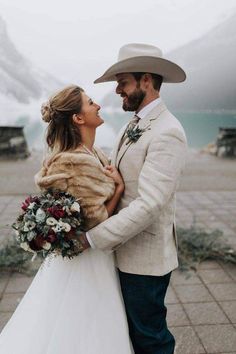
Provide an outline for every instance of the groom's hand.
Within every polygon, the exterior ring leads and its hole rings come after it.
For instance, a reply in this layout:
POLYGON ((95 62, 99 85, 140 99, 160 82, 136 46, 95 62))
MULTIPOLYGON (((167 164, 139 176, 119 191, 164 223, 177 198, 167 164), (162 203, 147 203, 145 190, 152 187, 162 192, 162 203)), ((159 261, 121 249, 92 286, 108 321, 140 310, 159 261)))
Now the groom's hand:
POLYGON ((91 247, 89 242, 88 241, 85 233, 84 233, 79 236, 79 240, 81 244, 83 247, 83 251, 91 247))

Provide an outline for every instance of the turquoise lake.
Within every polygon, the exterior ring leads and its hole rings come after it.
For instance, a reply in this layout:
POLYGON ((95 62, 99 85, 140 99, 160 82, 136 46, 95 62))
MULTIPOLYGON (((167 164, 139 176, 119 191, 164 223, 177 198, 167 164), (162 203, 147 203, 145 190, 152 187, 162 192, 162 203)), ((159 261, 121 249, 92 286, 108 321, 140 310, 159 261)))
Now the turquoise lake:
POLYGON ((236 114, 214 113, 181 113, 179 112, 174 114, 179 120, 183 126, 185 130, 187 136, 189 147, 200 148, 210 143, 215 141, 219 131, 219 127, 232 127, 236 128, 236 114))
MULTIPOLYGON (((180 121, 186 132, 189 147, 196 148, 201 148, 210 143, 215 141, 218 134, 219 127, 232 127, 236 128, 236 114, 229 114, 223 113, 219 114, 213 113, 187 113, 173 112, 180 121)), ((129 113, 105 112, 104 110, 101 114, 108 126, 113 127, 113 134, 110 134, 109 130, 103 129, 103 127, 99 128, 101 131, 102 141, 106 142, 106 145, 112 148, 116 135, 121 127, 134 115, 129 113)), ((25 134, 30 147, 33 147, 37 149, 42 149, 45 140, 44 136, 45 124, 41 121, 23 121, 22 119, 17 122, 20 125, 25 126, 25 134)))
MULTIPOLYGON (((232 127, 236 128, 236 114, 209 112, 211 113, 201 112, 188 113, 174 112, 173 113, 179 120, 183 126, 185 130, 187 137, 188 141, 188 145, 193 148, 201 148, 205 146, 210 143, 215 141, 219 131, 219 127, 232 127)), ((127 113, 112 113, 102 112, 102 116, 104 117, 106 122, 111 125, 116 132, 128 121, 133 114, 127 113)))

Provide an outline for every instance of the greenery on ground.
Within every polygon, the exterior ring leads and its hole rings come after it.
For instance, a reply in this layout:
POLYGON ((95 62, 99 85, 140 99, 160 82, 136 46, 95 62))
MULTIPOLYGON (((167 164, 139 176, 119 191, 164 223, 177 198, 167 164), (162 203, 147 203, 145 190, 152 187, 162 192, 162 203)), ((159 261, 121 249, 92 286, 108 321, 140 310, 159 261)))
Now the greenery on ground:
MULTIPOLYGON (((221 231, 217 230, 210 232, 192 226, 187 229, 180 228, 177 230, 178 236, 178 250, 180 266, 180 270, 191 270, 189 269, 197 270, 199 264, 205 260, 212 260, 232 263, 236 265, 236 251, 229 247, 224 239, 221 231)), ((42 261, 42 259, 38 256, 34 262, 31 261, 33 255, 20 248, 16 242, 9 242, 4 248, 0 249, 0 271, 18 271, 31 274, 38 268, 42 261)))
POLYGON ((203 229, 197 228, 193 226, 187 229, 181 228, 177 229, 178 239, 178 243, 179 251, 178 249, 180 268, 182 270, 191 270, 189 269, 197 270, 199 264, 205 260, 212 260, 231 263, 236 264, 236 250, 232 249, 223 238, 223 234, 220 230, 215 230, 211 232, 207 232, 203 229))
POLYGON ((18 243, 14 242, 9 242, 6 246, 1 249, 0 250, 0 271, 9 271, 16 272, 14 271, 25 273, 30 275, 35 272, 39 264, 40 259, 38 259, 35 263, 31 261, 32 259, 32 254, 29 253, 24 251, 23 249, 19 247, 18 243))

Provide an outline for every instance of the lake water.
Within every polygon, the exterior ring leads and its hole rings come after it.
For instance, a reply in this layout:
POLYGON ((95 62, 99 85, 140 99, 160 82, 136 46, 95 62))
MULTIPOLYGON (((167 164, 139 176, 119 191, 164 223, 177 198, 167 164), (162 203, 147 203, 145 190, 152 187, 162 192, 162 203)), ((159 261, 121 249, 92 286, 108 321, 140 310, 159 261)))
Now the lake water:
MULTIPOLYGON (((189 146, 193 148, 201 148, 206 145, 210 143, 215 141, 218 134, 219 127, 232 127, 236 128, 236 114, 218 113, 190 113, 172 112, 179 120, 183 126, 185 130, 187 137, 189 146)), ((133 114, 127 113, 112 113, 102 112, 102 116, 104 117, 106 122, 112 126, 117 133, 120 128, 133 114)))
POLYGON ((236 128, 236 114, 214 113, 178 113, 180 112, 174 114, 179 120, 183 126, 185 130, 188 139, 188 143, 190 147, 196 148, 200 148, 206 145, 211 142, 214 142, 218 133, 219 127, 232 127, 236 128))
MULTIPOLYGON (((185 129, 188 141, 188 145, 193 148, 201 148, 211 142, 214 142, 218 133, 219 127, 236 127, 236 115, 223 113, 219 114, 213 113, 187 113, 173 112, 177 118, 178 118, 185 129)), ((133 114, 120 112, 104 112, 100 113, 104 117, 106 124, 98 128, 96 143, 100 146, 112 148, 113 147, 116 135, 121 127, 128 121, 133 114)), ((43 148, 45 138, 44 137, 44 130, 46 126, 41 120, 27 121, 20 121, 16 122, 20 125, 25 126, 25 132, 28 143, 30 147, 39 150, 43 148)))

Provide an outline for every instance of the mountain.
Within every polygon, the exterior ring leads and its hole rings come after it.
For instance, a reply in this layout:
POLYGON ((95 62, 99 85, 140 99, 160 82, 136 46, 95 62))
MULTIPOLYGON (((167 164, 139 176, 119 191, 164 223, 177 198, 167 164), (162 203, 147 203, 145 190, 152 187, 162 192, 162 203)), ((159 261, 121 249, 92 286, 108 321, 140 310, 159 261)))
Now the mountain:
POLYGON ((34 67, 17 49, 12 41, 9 37, 6 24, 0 16, 0 79, 1 83, 0 88, 0 101, 4 101, 4 96, 8 99, 13 99, 13 101, 24 104, 28 104, 32 99, 37 100, 61 87, 61 83, 50 75, 34 67))
POLYGON ((236 77, 235 73, 236 51, 236 13, 224 22, 213 29, 204 36, 168 54, 168 58, 176 62, 186 70, 187 75, 187 79, 185 83, 181 84, 177 87, 174 85, 163 85, 163 96, 172 108, 179 110, 236 110, 236 77))
MULTIPOLYGON (((162 96, 172 110, 179 111, 207 111, 236 110, 236 77, 235 73, 236 51, 236 14, 217 26, 200 38, 189 43, 169 53, 166 57, 183 67, 187 74, 187 78, 186 82, 179 84, 163 84, 161 92, 162 96)), ((121 99, 112 92, 105 96, 102 103, 106 107, 118 108, 121 104, 121 99)))

